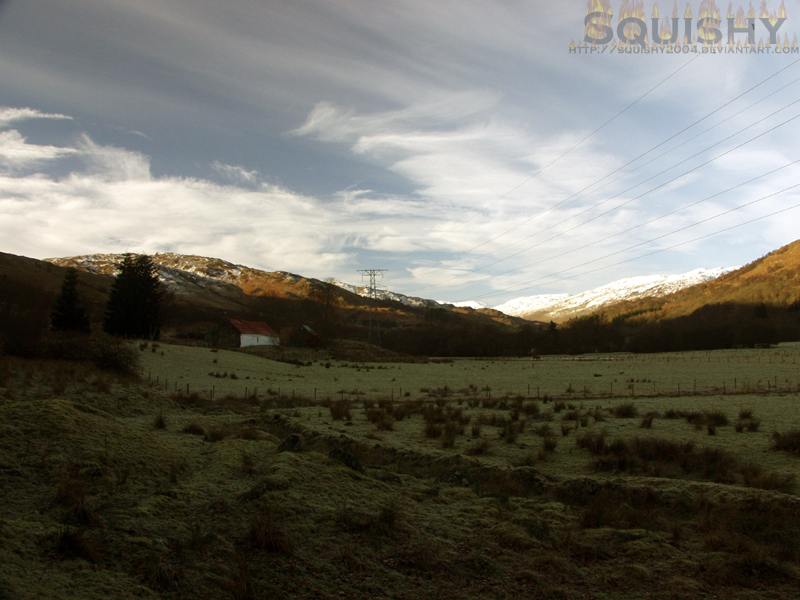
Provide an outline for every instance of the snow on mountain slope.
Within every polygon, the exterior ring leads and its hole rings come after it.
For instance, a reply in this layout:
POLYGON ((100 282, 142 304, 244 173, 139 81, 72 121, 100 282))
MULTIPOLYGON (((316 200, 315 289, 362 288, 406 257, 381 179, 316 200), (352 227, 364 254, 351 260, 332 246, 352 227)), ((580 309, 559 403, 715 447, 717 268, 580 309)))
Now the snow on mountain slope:
MULTIPOLYGON (((194 294, 202 289, 234 299, 240 297, 242 292, 256 295, 267 293, 299 297, 307 296, 310 290, 321 285, 319 281, 284 271, 267 272, 215 258, 171 253, 156 253, 152 258, 161 280, 178 295, 194 294)), ((123 259, 123 254, 96 254, 46 260, 61 266, 74 266, 90 272, 111 275, 116 274, 116 267, 123 259)), ((385 290, 378 290, 379 299, 395 300, 406 305, 428 308, 441 306, 435 301, 411 297, 385 290)), ((358 295, 369 297, 368 286, 357 286, 334 280, 334 285, 358 295)))
POLYGON ((507 314, 531 320, 552 320, 558 322, 597 310, 605 306, 623 301, 667 295, 693 285, 699 284, 717 278, 738 268, 738 267, 709 269, 696 269, 690 272, 678 275, 662 275, 642 276, 623 279, 573 296, 566 294, 539 295, 515 299, 493 308, 507 314))
MULTIPOLYGON (((378 289, 375 294, 379 299, 396 301, 408 306, 431 308, 440 307, 440 303, 434 300, 430 300, 416 297, 409 297, 392 291, 378 289)), ((369 297, 369 287, 364 285, 358 286, 335 280, 331 283, 341 288, 363 297, 369 297)))
POLYGON ((448 304, 458 308, 470 308, 476 310, 483 309, 487 308, 487 305, 481 302, 475 301, 470 301, 454 302, 450 303, 443 301, 439 301, 439 304, 444 305, 448 304))
MULTIPOLYGON (((307 297, 311 290, 322 285, 319 281, 283 271, 267 272, 215 258, 169 253, 159 253, 152 256, 160 277, 178 295, 204 293, 220 299, 239 300, 243 293, 252 295, 273 294, 290 297, 307 297)), ((643 276, 623 279, 577 295, 561 294, 548 294, 518 298, 492 308, 508 315, 533 320, 556 321, 561 322, 578 315, 585 314, 617 302, 669 294, 693 285, 714 279, 736 268, 718 268, 714 269, 699 269, 680 275, 663 275, 643 276)), ((115 274, 117 265, 122 259, 122 254, 98 254, 47 260, 61 266, 74 266, 94 273, 115 274)), ((485 304, 474 301, 450 303, 408 296, 386 290, 377 290, 378 298, 397 301, 409 306, 428 308, 442 308, 463 307, 479 310, 487 308, 485 304)), ((368 287, 333 281, 333 285, 364 297, 370 296, 368 287)))

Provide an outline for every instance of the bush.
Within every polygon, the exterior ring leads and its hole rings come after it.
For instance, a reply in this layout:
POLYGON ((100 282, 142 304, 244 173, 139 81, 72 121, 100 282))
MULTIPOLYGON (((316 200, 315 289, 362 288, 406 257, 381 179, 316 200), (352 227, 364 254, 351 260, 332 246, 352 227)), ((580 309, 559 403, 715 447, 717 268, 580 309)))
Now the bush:
POLYGON ((216 442, 224 440, 226 436, 226 433, 224 429, 217 427, 208 430, 204 436, 204 440, 210 442, 216 442))
POLYGON ((469 446, 464 450, 464 454, 470 456, 484 456, 489 454, 489 441, 484 439, 469 446))
POLYGON ((291 541, 285 530, 281 527, 272 511, 267 509, 253 516, 243 537, 243 543, 253 549, 267 552, 278 553, 291 554, 292 550, 292 546, 291 541))
POLYGON ((774 432, 772 437, 773 439, 772 449, 779 451, 787 452, 793 454, 800 454, 800 430, 796 429, 792 429, 784 433, 774 432))
POLYGON ((557 446, 557 440, 552 434, 548 433, 542 437, 543 443, 539 455, 540 458, 544 458, 548 455, 553 453, 557 446))
POLYGON ((205 428, 200 425, 196 423, 192 422, 184 427, 183 432, 188 434, 205 436, 206 432, 205 428))
POLYGON ((617 406, 613 408, 612 413, 618 418, 634 418, 638 415, 638 411, 636 407, 633 403, 624 403, 617 406))
POLYGON ((339 401, 332 401, 329 408, 333 420, 351 420, 350 406, 347 400, 341 400, 339 401))
POLYGON ((442 428, 440 425, 428 422, 426 425, 425 430, 425 438, 431 438, 436 439, 442 436, 442 428))
POLYGON ((162 410, 154 418, 153 424, 156 429, 166 429, 166 418, 162 410))
POLYGON ((714 410, 706 413, 707 417, 707 421, 708 425, 716 427, 728 425, 729 421, 726 414, 720 410, 714 410))
POLYGON ((42 345, 40 349, 40 358, 49 358, 58 360, 87 361, 94 363, 98 368, 114 372, 123 375, 139 375, 139 357, 135 347, 115 338, 102 334, 92 336, 72 333, 53 333, 42 341, 42 345))

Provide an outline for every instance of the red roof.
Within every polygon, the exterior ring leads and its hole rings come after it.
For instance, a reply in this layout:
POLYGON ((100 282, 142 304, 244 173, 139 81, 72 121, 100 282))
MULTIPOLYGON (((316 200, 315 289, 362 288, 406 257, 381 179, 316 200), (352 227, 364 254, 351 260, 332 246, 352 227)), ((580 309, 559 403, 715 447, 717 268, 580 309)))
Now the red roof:
POLYGON ((238 319, 230 319, 231 324, 242 334, 261 335, 273 337, 279 337, 266 323, 260 322, 254 322, 244 321, 240 318, 238 319))

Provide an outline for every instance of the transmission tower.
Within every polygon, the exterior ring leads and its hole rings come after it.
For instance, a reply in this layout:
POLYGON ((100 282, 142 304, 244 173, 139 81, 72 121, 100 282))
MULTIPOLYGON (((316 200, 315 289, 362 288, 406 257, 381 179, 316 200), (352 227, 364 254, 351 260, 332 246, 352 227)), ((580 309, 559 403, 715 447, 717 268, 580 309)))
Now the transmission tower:
POLYGON ((373 321, 375 321, 375 344, 380 346, 380 331, 379 320, 374 317, 378 296, 378 289, 386 287, 375 283, 378 277, 382 278, 387 269, 367 269, 357 271, 362 274, 362 283, 365 277, 369 277, 368 295, 371 300, 369 308, 369 343, 373 344, 373 321))

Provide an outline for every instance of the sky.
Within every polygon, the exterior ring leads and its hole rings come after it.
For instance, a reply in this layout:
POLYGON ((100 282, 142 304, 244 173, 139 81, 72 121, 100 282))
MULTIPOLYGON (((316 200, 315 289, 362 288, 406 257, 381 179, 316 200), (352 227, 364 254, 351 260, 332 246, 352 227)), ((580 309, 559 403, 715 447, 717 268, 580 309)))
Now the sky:
MULTIPOLYGON (((606 2, 611 40, 603 45, 601 27, 590 28, 596 51, 585 47, 587 0, 532 1, 446 0, 227 0, 0 0, 0 251, 37 258, 120 252, 172 252, 214 257, 256 268, 361 283, 360 270, 383 269, 382 284, 394 292, 446 301, 479 301, 491 307, 521 296, 581 292, 622 278, 746 264, 800 237, 800 53, 755 48, 770 30, 758 17, 751 24, 755 51, 711 52, 701 44, 679 46, 680 52, 651 52, 653 3, 606 2), (631 30, 618 30, 619 20, 641 8, 648 47, 638 45, 631 30)), ((788 51, 800 28, 800 0, 785 1, 785 20, 771 25, 788 51)), ((662 25, 675 10, 682 41, 688 4, 657 3, 662 25)), ((693 38, 707 2, 689 1, 693 38)), ((720 6, 723 45, 727 36, 727 4, 720 6)), ((766 1, 763 8, 777 16, 781 4, 766 1)), ((735 32, 734 42, 746 42, 749 33, 735 32)))

